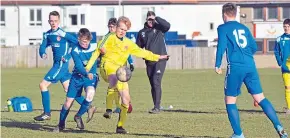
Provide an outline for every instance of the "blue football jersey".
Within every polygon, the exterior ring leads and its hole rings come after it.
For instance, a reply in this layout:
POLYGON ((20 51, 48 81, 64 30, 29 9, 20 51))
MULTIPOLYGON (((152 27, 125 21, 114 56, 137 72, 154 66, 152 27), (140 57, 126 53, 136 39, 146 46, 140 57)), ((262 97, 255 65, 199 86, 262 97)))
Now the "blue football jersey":
POLYGON ((223 24, 218 27, 218 43, 216 55, 216 60, 215 67, 219 67, 221 66, 222 58, 225 51, 227 53, 226 54, 228 65, 247 66, 255 67, 255 64, 253 56, 255 53, 257 49, 257 45, 255 40, 248 28, 244 25, 236 21, 230 21, 223 24))
POLYGON ((43 36, 43 40, 41 45, 40 46, 39 53, 41 57, 46 53, 45 51, 47 47, 51 46, 53 54, 53 60, 56 61, 61 61, 62 58, 64 58, 68 61, 70 58, 71 57, 70 52, 70 45, 69 43, 77 44, 78 42, 77 38, 71 35, 60 28, 56 29, 58 30, 50 30, 44 33, 43 36))

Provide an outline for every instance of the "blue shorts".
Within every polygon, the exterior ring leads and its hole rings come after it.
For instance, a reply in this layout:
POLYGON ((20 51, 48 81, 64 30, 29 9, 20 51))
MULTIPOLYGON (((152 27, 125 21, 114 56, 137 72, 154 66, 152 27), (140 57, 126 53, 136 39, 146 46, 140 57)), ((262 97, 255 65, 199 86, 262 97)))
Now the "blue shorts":
POLYGON ((70 79, 71 78, 71 74, 69 72, 68 62, 65 63, 61 62, 54 62, 53 66, 48 72, 45 76, 44 79, 45 80, 52 83, 57 83, 59 81, 62 83, 70 79))
POLYGON ((82 90, 87 88, 89 86, 94 86, 92 87, 96 88, 98 83, 99 79, 98 75, 95 75, 93 80, 88 79, 90 78, 84 77, 82 76, 77 74, 73 74, 70 80, 69 89, 68 87, 67 97, 71 98, 75 98, 81 96, 82 94, 82 90))
POLYGON ((256 68, 254 67, 245 67, 233 66, 229 66, 227 70, 227 74, 225 80, 225 84, 224 91, 226 96, 232 96, 236 97, 236 96, 240 95, 241 91, 241 86, 243 82, 247 88, 248 92, 253 95, 262 93, 263 90, 262 89, 258 73, 256 68))

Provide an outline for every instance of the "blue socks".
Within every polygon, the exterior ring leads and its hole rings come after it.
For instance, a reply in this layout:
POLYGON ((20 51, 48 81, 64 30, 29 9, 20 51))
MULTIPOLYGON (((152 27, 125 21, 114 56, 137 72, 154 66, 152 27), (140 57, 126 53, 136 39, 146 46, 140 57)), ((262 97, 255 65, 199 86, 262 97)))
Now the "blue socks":
POLYGON ((89 102, 86 100, 84 100, 83 103, 82 103, 80 108, 77 114, 75 115, 81 117, 86 111, 87 113, 87 111, 89 107, 91 102, 89 102))
POLYGON ((275 128, 276 130, 278 126, 282 126, 276 114, 276 112, 274 108, 268 99, 264 98, 259 104, 268 118, 270 119, 273 124, 275 128))
POLYGON ((59 125, 62 126, 66 125, 65 124, 65 121, 69 112, 69 109, 66 109, 63 105, 60 113, 59 125))
POLYGON ((75 100, 81 105, 85 99, 83 96, 78 96, 80 97, 76 97, 75 100))
POLYGON ((41 92, 42 98, 42 103, 44 111, 44 113, 48 114, 49 116, 51 111, 50 108, 50 95, 49 91, 43 91, 41 92))
POLYGON ((235 135, 241 135, 242 133, 241 127, 240 124, 240 119, 238 110, 236 104, 226 104, 226 108, 228 115, 229 120, 230 122, 235 135))

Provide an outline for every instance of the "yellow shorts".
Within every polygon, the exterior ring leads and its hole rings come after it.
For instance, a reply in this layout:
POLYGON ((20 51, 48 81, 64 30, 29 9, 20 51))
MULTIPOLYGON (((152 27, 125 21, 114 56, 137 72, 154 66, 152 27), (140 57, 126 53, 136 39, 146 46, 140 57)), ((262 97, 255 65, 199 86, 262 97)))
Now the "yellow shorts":
POLYGON ((108 78, 110 75, 115 74, 116 74, 116 72, 119 67, 118 65, 113 64, 109 62, 105 62, 101 63, 100 69, 100 73, 102 77, 104 80, 105 81, 108 83, 109 83, 108 78))
MULTIPOLYGON (((102 77, 105 82, 109 83, 109 76, 115 74, 116 74, 117 69, 121 66, 108 62, 103 62, 105 63, 101 63, 100 70, 101 77, 102 77)), ((118 81, 116 87, 119 90, 117 91, 127 90, 129 89, 128 84, 127 82, 122 82, 118 81)))
MULTIPOLYGON (((290 86, 290 73, 283 73, 282 75, 285 87, 286 86, 290 86)), ((289 69, 290 67, 290 60, 288 59, 286 63, 286 65, 289 69)))

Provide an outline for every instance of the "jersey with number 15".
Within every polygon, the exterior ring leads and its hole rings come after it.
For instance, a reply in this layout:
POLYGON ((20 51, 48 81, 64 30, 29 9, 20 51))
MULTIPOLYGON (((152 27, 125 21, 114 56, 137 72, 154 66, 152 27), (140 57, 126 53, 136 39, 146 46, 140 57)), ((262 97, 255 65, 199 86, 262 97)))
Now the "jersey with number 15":
POLYGON ((255 64, 253 56, 257 49, 257 45, 255 40, 248 28, 244 25, 236 21, 230 21, 223 24, 218 27, 218 43, 216 55, 216 60, 215 67, 216 67, 220 68, 224 52, 226 51, 226 56, 228 64, 229 65, 240 66, 255 67, 255 64))

